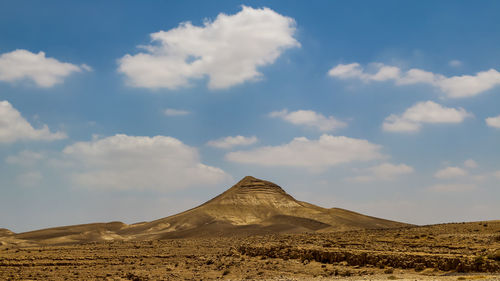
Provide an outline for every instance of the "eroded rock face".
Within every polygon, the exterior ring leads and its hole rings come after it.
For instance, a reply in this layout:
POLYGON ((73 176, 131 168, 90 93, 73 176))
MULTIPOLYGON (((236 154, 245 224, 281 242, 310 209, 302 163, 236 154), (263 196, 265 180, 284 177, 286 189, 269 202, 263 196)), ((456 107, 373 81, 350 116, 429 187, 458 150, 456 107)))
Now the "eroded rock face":
POLYGON ((271 182, 260 180, 250 176, 247 176, 227 191, 214 199, 211 203, 214 204, 244 206, 252 206, 259 207, 264 206, 278 208, 282 208, 301 207, 298 201, 289 195, 279 186, 271 182))
POLYGON ((323 233, 286 235, 276 236, 267 239, 249 237, 237 248, 240 254, 264 259, 273 258, 287 260, 292 259, 309 262, 314 261, 325 264, 337 265, 342 264, 355 267, 380 268, 388 268, 410 269, 414 272, 426 272, 438 270, 448 272, 481 272, 500 273, 500 262, 498 249, 500 249, 500 220, 487 222, 455 223, 393 229, 386 229, 323 233))
POLYGON ((475 257, 455 255, 431 255, 423 253, 403 253, 368 251, 358 251, 335 249, 305 249, 293 247, 284 247, 280 246, 274 247, 243 245, 238 250, 242 254, 254 257, 256 256, 272 258, 291 259, 297 259, 331 264, 335 263, 344 262, 350 266, 386 266, 405 269, 412 268, 418 271, 428 268, 438 269, 444 271, 454 270, 458 272, 500 272, 500 263, 479 257, 475 257))
POLYGON ((302 208, 301 204, 291 196, 286 193, 281 187, 271 182, 261 180, 248 176, 222 194, 200 207, 206 211, 206 212, 218 220, 227 221, 235 225, 241 225, 258 224, 271 217, 276 215, 293 213, 298 208, 302 208))

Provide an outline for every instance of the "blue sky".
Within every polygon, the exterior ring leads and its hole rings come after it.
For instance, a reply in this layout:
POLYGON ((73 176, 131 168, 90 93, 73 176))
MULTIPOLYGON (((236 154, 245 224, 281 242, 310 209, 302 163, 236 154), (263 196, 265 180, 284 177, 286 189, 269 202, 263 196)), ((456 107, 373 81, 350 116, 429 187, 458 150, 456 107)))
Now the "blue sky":
POLYGON ((181 1, 87 1, 79 3, 64 1, 4 1, 0 7, 0 226, 17 232, 59 225, 118 220, 130 223, 161 218, 189 208, 216 196, 246 174, 274 181, 298 199, 328 207, 339 207, 381 217, 419 224, 455 221, 499 219, 500 175, 500 22, 497 15, 500 5, 495 1, 348 1, 264 1, 181 1))

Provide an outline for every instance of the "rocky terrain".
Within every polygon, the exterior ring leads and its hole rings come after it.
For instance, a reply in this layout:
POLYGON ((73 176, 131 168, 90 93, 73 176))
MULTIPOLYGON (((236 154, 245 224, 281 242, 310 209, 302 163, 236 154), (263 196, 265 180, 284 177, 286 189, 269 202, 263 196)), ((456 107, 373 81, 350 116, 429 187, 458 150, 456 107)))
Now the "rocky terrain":
POLYGON ((341 279, 364 280, 500 280, 500 221, 483 222, 449 224, 393 229, 301 234, 275 234, 244 237, 220 237, 171 239, 144 241, 120 241, 98 242, 60 246, 42 246, 30 247, 0 246, 0 280, 214 280, 218 279, 233 280, 322 280, 341 279))
POLYGON ((458 223, 424 226, 417 226, 376 218, 337 208, 327 209, 294 199, 276 184, 251 177, 246 177, 217 197, 197 207, 179 214, 153 221, 129 225, 119 222, 87 224, 45 229, 17 234, 5 229, 0 229, 0 280, 213 280, 217 279, 236 280, 322 280, 341 279, 364 280, 500 280, 500 221, 458 223))

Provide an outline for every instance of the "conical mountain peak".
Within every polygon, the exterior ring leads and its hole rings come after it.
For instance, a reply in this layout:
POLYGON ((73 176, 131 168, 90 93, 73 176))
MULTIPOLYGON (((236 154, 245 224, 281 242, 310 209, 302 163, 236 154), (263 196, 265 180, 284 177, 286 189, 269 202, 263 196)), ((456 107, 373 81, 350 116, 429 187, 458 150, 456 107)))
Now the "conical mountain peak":
POLYGON ((261 179, 258 179, 252 176, 246 176, 240 180, 237 184, 239 183, 251 181, 257 181, 261 179))
POLYGON ((263 180, 250 176, 246 176, 231 188, 228 191, 232 193, 273 193, 286 194, 286 192, 278 185, 268 181, 263 180))
POLYGON ((327 231, 339 231, 375 228, 389 228, 407 226, 406 224, 371 217, 338 208, 326 209, 306 202, 298 201, 288 194, 277 184, 250 176, 246 176, 233 186, 221 194, 201 205, 181 213, 149 222, 145 222, 128 225, 121 223, 99 223, 61 227, 16 234, 6 229, 0 229, 0 239, 7 239, 13 243, 51 243, 74 243, 94 241, 123 240, 141 240, 229 235, 238 235, 327 231))

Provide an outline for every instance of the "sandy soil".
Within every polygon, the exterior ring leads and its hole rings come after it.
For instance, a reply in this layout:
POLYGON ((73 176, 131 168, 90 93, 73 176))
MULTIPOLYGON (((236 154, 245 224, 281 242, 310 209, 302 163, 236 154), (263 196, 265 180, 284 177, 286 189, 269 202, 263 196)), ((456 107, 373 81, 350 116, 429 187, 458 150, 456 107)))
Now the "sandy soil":
POLYGON ((175 239, 144 241, 117 241, 57 246, 18 247, 11 245, 0 246, 0 280, 215 280, 219 279, 230 280, 500 280, 500 221, 459 224, 450 224, 383 230, 372 230, 344 232, 253 236, 249 237, 235 237, 175 239))

